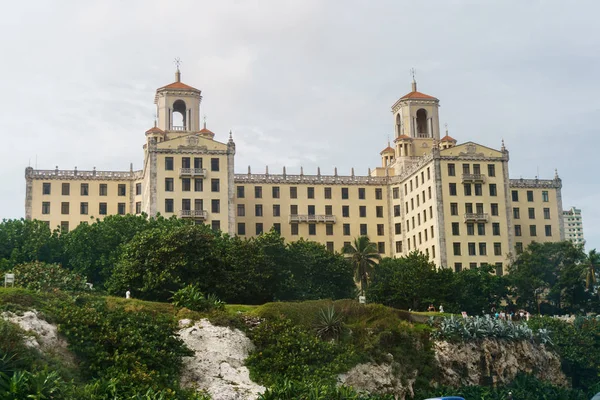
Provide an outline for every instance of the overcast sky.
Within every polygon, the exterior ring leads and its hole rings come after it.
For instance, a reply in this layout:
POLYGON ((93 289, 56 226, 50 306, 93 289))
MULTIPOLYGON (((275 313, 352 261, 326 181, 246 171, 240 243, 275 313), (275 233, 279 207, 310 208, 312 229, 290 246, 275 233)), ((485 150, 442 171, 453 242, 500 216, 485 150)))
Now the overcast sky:
POLYGON ((144 132, 153 125, 155 89, 174 81, 174 57, 182 58, 182 81, 203 91, 202 111, 216 140, 225 141, 231 128, 237 145, 236 172, 263 172, 266 164, 274 174, 285 165, 291 174, 303 166, 305 173, 315 173, 318 165, 323 173, 349 173, 352 166, 361 174, 381 163, 379 153, 393 134, 392 103, 410 90, 410 68, 416 68, 419 90, 441 99, 440 119, 459 142, 473 141, 499 149, 503 137, 510 152, 510 178, 552 178, 556 167, 563 182, 563 207, 582 207, 587 248, 600 247, 599 162, 600 79, 600 4, 596 1, 348 1, 318 0, 204 1, 50 1, 4 3, 0 19, 0 71, 3 93, 0 104, 4 143, 0 148, 0 218, 23 218, 25 190, 24 169, 30 163, 40 169, 69 169, 128 170, 130 161, 141 170, 144 132))

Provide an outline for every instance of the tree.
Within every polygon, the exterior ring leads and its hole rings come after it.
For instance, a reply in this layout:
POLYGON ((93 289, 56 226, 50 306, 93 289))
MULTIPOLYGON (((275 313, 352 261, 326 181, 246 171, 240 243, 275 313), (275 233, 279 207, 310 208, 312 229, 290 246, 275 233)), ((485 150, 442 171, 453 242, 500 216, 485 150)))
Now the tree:
POLYGON ((498 276, 494 273, 495 267, 488 265, 468 269, 455 273, 453 285, 453 297, 451 301, 456 305, 458 311, 464 311, 471 315, 478 315, 483 311, 488 314, 493 304, 500 305, 503 299, 508 301, 509 292, 507 278, 504 276, 498 276))
POLYGON ((585 276, 586 288, 587 290, 593 293, 597 282, 597 268, 600 264, 600 254, 597 253, 595 248, 588 253, 585 260, 586 268, 586 278, 585 276))
POLYGON ((381 258, 378 252, 375 244, 371 242, 367 236, 360 236, 355 239, 353 244, 344 247, 343 252, 350 260, 354 268, 354 280, 360 282, 361 295, 364 294, 369 282, 369 275, 372 274, 374 267, 381 258))
POLYGON ((18 220, 3 220, 0 224, 0 271, 4 270, 8 270, 16 265, 33 261, 50 262, 58 261, 60 254, 60 236, 57 231, 52 232, 46 223, 36 220, 30 220, 20 219, 18 220))

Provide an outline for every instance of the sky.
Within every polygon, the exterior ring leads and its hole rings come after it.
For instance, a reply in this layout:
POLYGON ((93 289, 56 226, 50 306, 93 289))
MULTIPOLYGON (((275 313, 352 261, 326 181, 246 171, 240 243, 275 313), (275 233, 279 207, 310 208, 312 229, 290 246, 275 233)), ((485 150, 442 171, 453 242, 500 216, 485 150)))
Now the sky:
POLYGON ((0 115, 4 140, 0 148, 0 218, 24 217, 25 170, 28 165, 41 169, 128 170, 130 165, 142 169, 144 132, 154 124, 154 90, 174 81, 174 58, 181 58, 182 81, 203 91, 201 111, 218 141, 226 141, 230 129, 236 144, 236 172, 264 172, 266 164, 272 174, 287 166, 287 173, 315 173, 332 174, 335 166, 344 175, 353 167, 359 175, 380 164, 380 152, 394 132, 391 104, 410 91, 410 69, 415 67, 418 90, 440 99, 440 120, 458 142, 474 141, 498 149, 503 138, 510 153, 510 177, 552 179, 556 168, 562 180, 563 208, 581 207, 587 249, 600 247, 600 220, 597 148, 600 113, 600 26, 598 1, 473 1, 451 0, 430 1, 368 0, 152 1, 35 1, 6 3, 0 16, 0 78, 4 92, 0 99, 0 115))

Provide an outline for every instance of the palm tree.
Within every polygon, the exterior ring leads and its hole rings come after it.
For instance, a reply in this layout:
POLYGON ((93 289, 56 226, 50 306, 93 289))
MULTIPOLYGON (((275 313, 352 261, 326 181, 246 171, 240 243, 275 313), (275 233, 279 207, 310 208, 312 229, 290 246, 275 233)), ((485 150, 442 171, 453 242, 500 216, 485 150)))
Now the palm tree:
POLYGON ((367 236, 360 236, 354 239, 354 243, 344 247, 343 252, 346 256, 350 260, 354 267, 354 280, 360 282, 361 295, 363 295, 368 284, 369 276, 372 272, 374 267, 381 258, 381 257, 377 250, 375 243, 371 242, 367 236))
POLYGON ((596 275, 597 271, 596 267, 600 266, 600 254, 597 253, 595 249, 594 249, 589 252, 586 258, 586 289, 593 291, 597 283, 597 277, 596 275))

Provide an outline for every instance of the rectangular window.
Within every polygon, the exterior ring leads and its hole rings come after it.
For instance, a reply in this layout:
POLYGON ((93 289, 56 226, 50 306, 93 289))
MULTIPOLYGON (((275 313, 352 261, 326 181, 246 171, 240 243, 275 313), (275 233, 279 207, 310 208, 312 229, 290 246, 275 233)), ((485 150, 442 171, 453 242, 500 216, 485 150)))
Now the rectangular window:
POLYGON ((515 225, 515 236, 522 236, 522 234, 521 225, 515 225))
POLYGON ((140 183, 136 183, 135 190, 135 194, 137 195, 141 195, 142 193, 142 184, 140 183))
POLYGON ((292 199, 296 199, 297 197, 297 187, 293 186, 291 187, 290 188, 290 198, 292 199))
POLYGON ((290 225, 291 229, 291 234, 294 235, 298 235, 299 233, 299 227, 298 223, 293 223, 290 225))
POLYGON ((453 222, 452 225, 452 235, 458 236, 459 234, 460 236, 460 224, 457 222, 453 222))
POLYGON ((211 202, 211 212, 214 213, 220 213, 220 200, 218 199, 212 199, 211 202))
POLYGON ((125 213, 126 207, 125 203, 118 203, 118 214, 120 215, 124 215, 125 213))
POLYGON ((316 225, 315 223, 311 223, 309 224, 308 225, 308 231, 309 235, 316 235, 316 225))
POLYGON ((450 206, 450 215, 457 216, 458 214, 458 204, 456 203, 451 203, 450 206))
POLYGON ((377 245, 378 249, 378 253, 383 254, 385 253, 385 242, 378 242, 377 245))
POLYGON ((263 208, 262 204, 255 204, 255 216, 260 217, 264 216, 263 215, 263 208))
POLYGON ((191 179, 189 178, 182 178, 182 191, 191 191, 191 179))
POLYGON ((142 210, 142 204, 141 202, 137 202, 135 203, 136 207, 136 214, 141 214, 142 210))
POLYGON ((429 181, 430 177, 430 169, 428 166, 427 171, 427 178, 429 181))
POLYGON ((368 235, 367 226, 367 224, 360 224, 360 234, 361 236, 365 236, 368 235))
POLYGON ((490 184, 489 187, 489 192, 490 196, 497 196, 497 189, 496 184, 490 184))
POLYGON ((243 186, 237 186, 237 198, 245 198, 245 187, 243 186))
POLYGON ((535 209, 533 208, 528 208, 528 213, 529 219, 535 219, 535 209))
POLYGON ((50 195, 51 193, 51 183, 43 183, 43 195, 50 195))
POLYGON ((69 194, 70 196, 70 183, 62 183, 62 195, 68 196, 69 194))
POLYGON ((537 234, 536 225, 530 225, 530 236, 534 237, 538 235, 537 234))
POLYGON ((211 171, 220 171, 219 158, 211 158, 211 171))
POLYGON ((399 205, 394 205, 394 216, 397 217, 401 215, 401 206, 399 205))
POLYGON ((190 157, 182 157, 182 168, 188 169, 192 167, 191 166, 190 157))
POLYGON ((191 200, 189 199, 182 199, 181 206, 181 210, 186 211, 192 210, 191 209, 191 200))
POLYGON ((478 231, 478 235, 483 236, 485 235, 485 223, 478 223, 477 225, 478 231))
POLYGON ((316 198, 315 197, 315 191, 314 187, 307 187, 307 198, 312 199, 316 198))
POLYGON ((545 225, 545 236, 549 237, 552 236, 552 226, 550 225, 545 225))
POLYGON ((395 244, 396 249, 396 253, 401 253, 403 251, 402 248, 402 241, 396 241, 395 244))
POLYGON ((102 196, 107 196, 107 184, 100 184, 99 187, 99 195, 102 196))
POLYGON ((273 230, 279 234, 281 234, 281 224, 279 223, 274 223, 273 226, 273 230))
POLYGON ((467 228, 467 235, 471 236, 475 234, 474 224, 472 223, 468 223, 466 224, 467 228))
POLYGON ((401 230, 401 223, 395 223, 395 234, 398 235, 402 233, 401 230))
POLYGON ((456 273, 461 272, 462 270, 462 263, 458 262, 454 264, 454 269, 456 273))
POLYGON ((349 189, 347 188, 341 188, 341 195, 342 199, 348 199, 349 197, 349 189))
POLYGON ((366 206, 359 206, 359 216, 362 218, 366 217, 366 206))
POLYGON ((498 203, 491 203, 491 215, 494 216, 498 216, 499 214, 498 203))
POLYGON ((68 213, 69 215, 69 209, 70 203, 68 202, 62 202, 61 205, 61 214, 67 215, 68 213))
POLYGON ((211 180, 211 191, 214 192, 220 192, 220 181, 218 178, 214 178, 212 179, 211 180))
POLYGON ((334 234, 334 225, 332 224, 326 224, 326 235, 331 236, 334 234))
POLYGON ((516 242, 515 245, 516 254, 521 254, 523 251, 523 243, 521 242, 516 242))
POLYGON ((482 185, 478 183, 476 184, 474 184, 475 194, 477 196, 482 196, 482 185))
POLYGON ((69 222, 67 221, 61 221, 60 225, 61 233, 68 233, 69 229, 69 222))
POLYGON ((512 190, 511 195, 512 193, 512 201, 518 202, 519 200, 518 191, 516 190, 512 190))
POLYGON ((457 194, 456 183, 449 183, 449 194, 452 196, 456 196, 457 194))
POLYGON ((194 199, 194 210, 200 211, 204 209, 203 204, 203 199, 194 199))
POLYGON ((384 236, 384 224, 377 224, 377 235, 380 236, 384 236))
POLYGON ((171 171, 175 168, 174 167, 173 157, 165 157, 165 170, 167 171, 171 171))
POLYGON ((467 183, 465 183, 464 185, 463 183, 464 191, 464 195, 466 196, 470 196, 472 195, 471 184, 467 183))
POLYGON ((366 197, 366 192, 365 188, 358 188, 358 197, 360 200, 364 200, 366 197))
POLYGON ((325 215, 331 216, 332 214, 333 216, 333 206, 331 205, 325 205, 325 215))
POLYGON ((527 201, 529 202, 533 202, 534 200, 533 191, 529 190, 527 192, 527 201))
POLYGON ((307 210, 308 215, 315 215, 316 213, 315 209, 316 209, 315 205, 308 205, 307 210))
POLYGON ((461 254, 461 243, 459 242, 454 242, 453 245, 453 254, 456 256, 460 256, 461 254))
POLYGON ((273 207, 273 216, 276 217, 280 217, 281 214, 280 209, 280 205, 278 204, 274 204, 273 207))
POLYGON ((330 187, 325 187, 324 190, 324 195, 325 199, 331 199, 332 197, 332 188, 330 187))
POLYGON ((237 216, 240 217, 244 217, 245 215, 245 205, 243 204, 238 204, 237 207, 237 216))
POLYGON ((548 208, 544 208, 543 211, 544 215, 544 219, 550 219, 550 209, 548 208))
POLYGON ((215 220, 211 221, 211 227, 213 231, 219 231, 220 229, 220 221, 218 220, 215 220))
POLYGON ((491 177, 495 177, 495 165, 493 164, 488 164, 488 175, 491 177))
POLYGON ((197 169, 202 169, 203 167, 203 161, 202 157, 194 157, 194 168, 197 169))
POLYGON ((518 207, 514 207, 516 208, 513 208, 513 218, 516 219, 520 219, 520 209, 518 207))
POLYGON ((280 188, 278 186, 274 186, 273 188, 272 186, 272 198, 277 199, 281 198, 280 197, 280 188))
POLYGON ((126 184, 119 184, 118 187, 118 196, 126 196, 126 184))
POLYGON ((350 236, 350 224, 345 223, 344 225, 343 223, 343 235, 346 236, 350 236))
POLYGON ((476 243, 472 242, 469 242, 468 245, 468 255, 473 256, 477 255, 476 254, 476 243))
POLYGON ((102 215, 107 215, 107 203, 99 203, 99 214, 102 215))
POLYGON ((342 208, 342 217, 346 217, 345 218, 349 217, 349 206, 347 205, 343 205, 342 208))
POLYGON ((293 215, 298 215, 298 205, 290 205, 290 214, 293 215))
POLYGON ((376 217, 381 218, 383 218, 384 215, 383 210, 383 206, 376 206, 376 217))
POLYGON ((500 223, 496 222, 494 222, 493 224, 492 222, 492 227, 493 235, 496 236, 500 236, 500 223))
MULTIPOLYGON (((431 199, 432 197, 432 189, 431 187, 432 186, 428 187, 428 199, 431 199)), ((423 201, 425 201, 424 195, 423 197, 423 201)))
POLYGON ((262 186, 255 186, 254 189, 254 195, 256 199, 258 199, 262 198, 262 186))
POLYGON ((483 204, 484 203, 476 203, 476 211, 479 215, 480 214, 484 213, 483 204))
POLYGON ((447 165, 448 169, 448 175, 451 176, 455 176, 456 174, 455 168, 455 164, 451 163, 450 163, 447 165))
POLYGON ((201 178, 194 178, 194 191, 197 192, 202 192, 203 190, 203 179, 201 178))
POLYGON ((246 234, 245 223, 238 223, 237 225, 237 229, 238 235, 244 235, 246 234))
POLYGON ((503 264, 501 263, 495 263, 496 275, 498 276, 502 276, 503 274, 503 264))
POLYGON ((80 205, 80 214, 84 215, 88 215, 89 210, 88 207, 88 203, 86 202, 81 202, 80 205))
POLYGON ((476 175, 480 175, 481 173, 480 164, 473 164, 473 173, 476 175))
POLYGON ((399 199, 399 187, 394 187, 392 191, 393 197, 393 199, 399 199))
POLYGON ((542 191, 542 196, 543 202, 548 202, 549 200, 548 191, 542 191))
POLYGON ((470 174, 470 165, 468 164, 463 164, 462 166, 463 170, 463 174, 470 174))
POLYGON ((473 208, 472 203, 465 203, 465 212, 469 214, 472 213, 473 213, 473 208))
POLYGON ((334 242, 329 241, 327 242, 326 243, 326 247, 327 251, 332 252, 333 254, 334 250, 334 242))
POLYGON ((172 213, 174 209, 174 203, 173 199, 165 199, 165 212, 168 213, 172 213))
POLYGON ((472 269, 477 268, 477 264, 476 262, 472 262, 470 263, 469 264, 469 268, 472 269))
POLYGON ((88 196, 89 194, 89 184, 85 183, 82 183, 81 186, 80 192, 81 196, 88 196))
POLYGON ((381 200, 383 198, 382 193, 382 189, 380 188, 376 188, 375 191, 375 197, 377 200, 381 200))
POLYGON ((484 242, 480 242, 479 245, 479 254, 483 256, 487 255, 486 243, 484 242))
POLYGON ((50 202, 42 202, 42 214, 50 214, 50 202))
POLYGON ((174 182, 173 178, 165 178, 165 191, 170 192, 174 191, 174 182))

